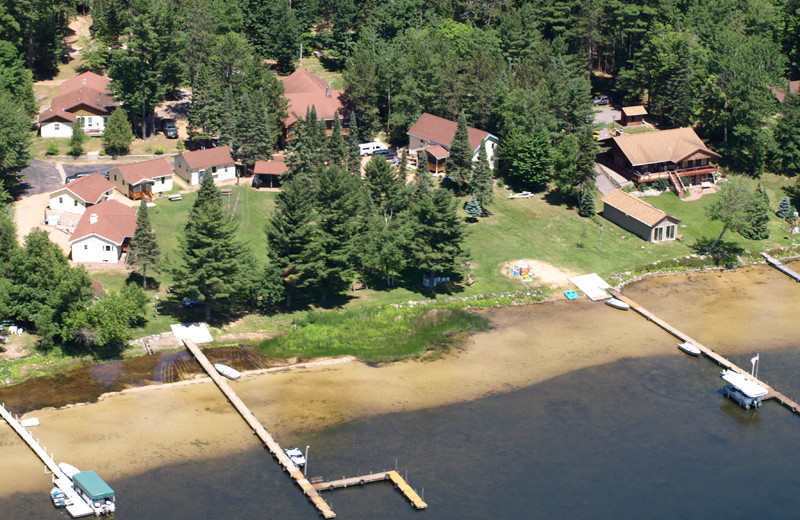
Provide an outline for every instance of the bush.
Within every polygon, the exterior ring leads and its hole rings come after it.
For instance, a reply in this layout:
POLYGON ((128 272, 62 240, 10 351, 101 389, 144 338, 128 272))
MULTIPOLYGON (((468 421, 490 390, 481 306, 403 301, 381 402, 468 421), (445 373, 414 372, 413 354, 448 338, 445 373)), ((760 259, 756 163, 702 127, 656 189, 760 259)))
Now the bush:
POLYGON ((176 148, 179 152, 184 150, 185 148, 184 143, 183 141, 179 139, 176 144, 176 148))
POLYGON ((46 153, 46 155, 50 156, 54 155, 58 155, 60 151, 58 143, 54 141, 50 141, 47 146, 46 153))
POLYGON ((157 146, 154 151, 155 156, 156 155, 160 155, 164 154, 165 151, 163 147, 159 146, 157 146))
POLYGON ((98 152, 100 156, 106 156, 107 154, 106 150, 102 148, 98 152))

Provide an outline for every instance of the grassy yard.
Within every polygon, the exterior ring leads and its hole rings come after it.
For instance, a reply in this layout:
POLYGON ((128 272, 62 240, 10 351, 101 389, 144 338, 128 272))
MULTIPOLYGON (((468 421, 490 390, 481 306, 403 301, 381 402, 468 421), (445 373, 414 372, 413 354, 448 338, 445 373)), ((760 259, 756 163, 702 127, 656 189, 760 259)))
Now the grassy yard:
MULTIPOLYGON (((157 148, 162 148, 164 155, 172 155, 180 153, 177 146, 178 139, 168 139, 160 132, 148 140, 135 139, 132 143, 128 155, 150 155, 154 154, 157 148)), ((30 152, 33 157, 39 159, 47 159, 46 151, 49 143, 54 142, 58 144, 60 156, 67 155, 69 151, 69 138, 58 139, 50 138, 42 138, 36 132, 32 132, 32 140, 30 152)), ((100 152, 103 148, 102 141, 102 137, 91 137, 83 144, 83 154, 85 155, 90 152, 100 152)), ((120 156, 123 161, 126 156, 120 156)))
POLYGON ((336 90, 342 90, 344 86, 341 73, 329 71, 323 67, 318 58, 313 56, 305 57, 304 55, 302 62, 302 68, 315 75, 320 77, 331 84, 331 87, 336 90))

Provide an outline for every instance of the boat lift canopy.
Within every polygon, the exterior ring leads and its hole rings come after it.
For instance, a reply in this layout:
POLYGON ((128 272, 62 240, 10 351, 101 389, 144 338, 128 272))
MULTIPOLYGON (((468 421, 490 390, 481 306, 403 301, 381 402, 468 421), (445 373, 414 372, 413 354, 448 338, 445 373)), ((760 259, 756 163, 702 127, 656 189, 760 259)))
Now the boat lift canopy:
POLYGON ((755 382, 740 374, 731 370, 725 370, 721 372, 721 377, 726 381, 738 389, 745 395, 751 398, 755 398, 763 396, 767 394, 768 390, 755 382))

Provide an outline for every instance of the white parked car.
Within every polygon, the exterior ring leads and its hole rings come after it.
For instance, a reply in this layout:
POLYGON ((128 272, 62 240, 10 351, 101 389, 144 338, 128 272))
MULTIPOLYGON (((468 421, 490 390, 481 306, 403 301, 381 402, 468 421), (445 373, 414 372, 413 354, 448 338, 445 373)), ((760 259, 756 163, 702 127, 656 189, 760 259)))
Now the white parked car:
POLYGON ((360 154, 362 156, 369 155, 373 155, 376 151, 381 150, 388 150, 388 145, 387 145, 377 140, 367 143, 359 144, 360 154))

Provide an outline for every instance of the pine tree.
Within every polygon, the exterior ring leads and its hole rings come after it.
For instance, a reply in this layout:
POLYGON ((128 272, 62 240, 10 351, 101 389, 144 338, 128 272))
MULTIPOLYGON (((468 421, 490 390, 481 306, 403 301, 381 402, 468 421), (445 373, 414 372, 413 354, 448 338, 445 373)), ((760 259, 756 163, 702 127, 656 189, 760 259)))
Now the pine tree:
POLYGON ((360 264, 362 268, 369 272, 378 272, 385 276, 387 288, 394 285, 394 275, 405 267, 407 259, 404 247, 408 239, 409 232, 408 219, 408 213, 404 211, 395 212, 387 208, 380 214, 373 204, 370 208, 371 215, 368 219, 365 233, 361 239, 359 250, 360 264))
POLYGON ((299 177, 311 178, 322 168, 327 157, 327 146, 325 140, 325 133, 321 132, 314 105, 307 109, 306 118, 300 118, 295 122, 290 149, 290 154, 285 158, 289 171, 284 174, 284 179, 299 177))
POLYGON ((348 172, 354 175, 360 175, 361 171, 361 159, 357 123, 355 114, 351 114, 349 122, 349 131, 346 142, 346 164, 348 172))
POLYGON ((788 196, 784 195, 781 200, 778 208, 776 214, 779 218, 783 218, 787 216, 791 211, 791 206, 790 201, 788 196))
POLYGON ((581 193, 580 203, 578 212, 580 216, 587 217, 594 217, 596 213, 594 190, 593 184, 587 183, 584 187, 581 193))
POLYGON ((329 154, 330 163, 345 166, 347 155, 344 140, 341 133, 341 122, 338 111, 336 110, 334 118, 331 137, 330 136, 328 145, 329 149, 329 154))
POLYGON ((407 174, 407 166, 408 154, 407 147, 403 147, 401 153, 400 161, 398 165, 398 177, 403 180, 404 184, 407 174))
POLYGON ((315 191, 316 197, 318 238, 321 248, 321 254, 318 258, 315 284, 320 292, 320 302, 325 305, 329 294, 340 292, 349 287, 355 272, 355 242, 361 230, 364 212, 362 206, 364 198, 360 179, 349 174, 338 166, 331 166, 321 171, 315 178, 315 191))
POLYGON ((493 173, 489 163, 484 143, 479 149, 478 160, 474 163, 471 182, 470 183, 471 190, 481 208, 483 214, 487 206, 492 204, 494 200, 494 182, 493 173))
MULTIPOLYGON (((797 130, 800 125, 800 93, 787 94, 781 107, 781 117, 777 118, 777 123, 774 131, 774 135, 777 146, 776 153, 781 173, 788 175, 800 175, 800 134, 797 130)), ((796 24, 800 29, 800 20, 796 24)))
POLYGON ((286 305, 291 308, 296 291, 305 289, 314 282, 314 272, 321 250, 319 246, 318 231, 314 223, 317 219, 308 179, 293 177, 283 184, 283 190, 277 195, 275 211, 269 219, 266 228, 266 238, 270 263, 276 266, 280 271, 286 291, 286 305))
POLYGON ((457 128, 450 146, 450 153, 447 163, 447 172, 450 179, 456 186, 456 191, 460 194, 462 190, 470 180, 472 171, 472 160, 473 156, 472 149, 469 139, 468 129, 464 112, 462 111, 458 117, 457 128))
POLYGON ((422 272, 429 282, 429 287, 432 287, 437 274, 455 273, 465 254, 463 243, 465 232, 464 224, 457 214, 457 201, 445 190, 440 188, 433 190, 426 186, 425 175, 423 174, 415 192, 410 208, 409 223, 411 228, 409 241, 407 245, 410 267, 422 272))
POLYGON ((386 211, 395 212, 406 206, 406 192, 405 179, 399 175, 396 169, 381 156, 374 156, 365 167, 364 178, 376 213, 382 214, 386 211))
POLYGON ((126 263, 134 268, 141 267, 142 271, 143 289, 147 291, 147 270, 148 266, 157 273, 160 259, 160 250, 153 230, 149 219, 146 201, 142 199, 137 217, 137 224, 135 232, 131 240, 126 263))
POLYGON ((750 225, 742 230, 740 233, 745 238, 753 240, 763 240, 769 238, 770 233, 769 229, 770 211, 769 199, 767 194, 760 184, 759 184, 753 196, 753 203, 747 210, 750 225))
POLYGON ((188 221, 184 229, 184 234, 179 237, 179 261, 173 271, 176 287, 175 291, 180 297, 198 299, 204 302, 206 320, 210 319, 212 308, 225 304, 227 300, 235 299, 236 281, 243 266, 241 261, 244 249, 242 245, 235 239, 236 225, 224 211, 220 191, 214 185, 213 176, 205 174, 197 198, 190 212, 188 221))
POLYGON ((105 147, 113 156, 122 155, 127 153, 134 138, 130 122, 124 110, 118 108, 113 111, 106 126, 102 140, 105 147))
POLYGON ((484 211, 475 195, 472 195, 469 201, 465 205, 465 210, 468 215, 473 218, 481 217, 484 211))
POLYGON ((83 144, 88 138, 85 133, 83 127, 83 118, 78 117, 73 125, 72 135, 69 142, 70 150, 69 152, 72 157, 77 157, 83 154, 83 144))

